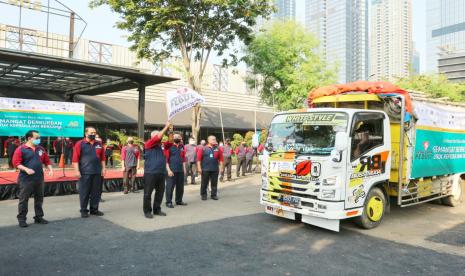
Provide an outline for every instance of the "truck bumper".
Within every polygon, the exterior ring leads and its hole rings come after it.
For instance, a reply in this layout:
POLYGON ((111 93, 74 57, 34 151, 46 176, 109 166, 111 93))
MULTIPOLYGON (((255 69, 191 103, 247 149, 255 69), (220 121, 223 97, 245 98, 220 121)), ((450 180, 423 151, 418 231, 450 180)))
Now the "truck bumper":
POLYGON ((265 209, 267 213, 286 218, 296 220, 295 214, 302 214, 302 222, 334 231, 339 231, 339 220, 354 217, 361 214, 363 208, 355 209, 350 210, 351 215, 346 214, 350 211, 344 209, 344 202, 332 202, 306 198, 300 198, 300 205, 295 207, 283 205, 276 200, 273 200, 269 191, 261 190, 260 203, 266 207, 265 209))

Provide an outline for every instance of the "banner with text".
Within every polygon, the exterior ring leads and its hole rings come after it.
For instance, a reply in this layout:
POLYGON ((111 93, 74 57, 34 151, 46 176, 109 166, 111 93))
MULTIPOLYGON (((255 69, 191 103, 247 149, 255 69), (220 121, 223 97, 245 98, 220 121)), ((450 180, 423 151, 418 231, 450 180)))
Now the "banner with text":
POLYGON ((184 111, 195 106, 195 105, 200 103, 204 103, 205 101, 204 97, 195 91, 191 89, 187 88, 180 88, 174 91, 167 92, 166 103, 167 108, 168 118, 169 119, 173 118, 176 114, 184 111))
POLYGON ((49 136, 56 137, 60 136, 67 137, 82 137, 84 130, 84 115, 85 105, 80 103, 48 101, 0 97, 0 136, 23 136, 27 131, 32 129, 39 131, 42 136, 49 136))

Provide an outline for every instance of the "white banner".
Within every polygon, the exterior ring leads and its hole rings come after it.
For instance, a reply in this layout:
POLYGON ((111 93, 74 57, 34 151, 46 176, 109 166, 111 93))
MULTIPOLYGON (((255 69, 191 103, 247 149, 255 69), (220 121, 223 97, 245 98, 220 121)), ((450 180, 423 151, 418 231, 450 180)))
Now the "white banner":
POLYGON ((180 88, 174 91, 167 92, 166 99, 166 103, 168 118, 169 119, 173 118, 176 114, 184 111, 195 106, 195 105, 200 103, 204 103, 205 101, 204 97, 195 91, 191 89, 187 88, 180 88))
POLYGON ((416 125, 421 126, 437 127, 455 130, 465 130, 465 108, 448 105, 443 105, 435 103, 427 103, 418 101, 414 101, 414 106, 415 112, 419 119, 416 125))

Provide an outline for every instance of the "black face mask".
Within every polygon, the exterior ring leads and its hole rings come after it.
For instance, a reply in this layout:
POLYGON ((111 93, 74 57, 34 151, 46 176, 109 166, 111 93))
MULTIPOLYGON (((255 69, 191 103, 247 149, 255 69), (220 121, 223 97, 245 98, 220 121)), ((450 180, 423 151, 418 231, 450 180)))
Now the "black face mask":
POLYGON ((181 139, 173 139, 173 142, 177 144, 180 143, 181 139))
POLYGON ((97 135, 89 134, 87 137, 88 139, 92 141, 95 140, 96 136, 97 135))
POLYGON ((133 141, 128 141, 128 144, 133 144, 135 142, 133 141))

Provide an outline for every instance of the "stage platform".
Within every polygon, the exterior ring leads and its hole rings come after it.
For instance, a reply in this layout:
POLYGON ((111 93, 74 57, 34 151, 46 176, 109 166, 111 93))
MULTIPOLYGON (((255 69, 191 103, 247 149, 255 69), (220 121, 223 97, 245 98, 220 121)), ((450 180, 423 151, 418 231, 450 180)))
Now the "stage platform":
MULTIPOLYGON (((45 185, 44 190, 45 196, 74 194, 78 192, 77 187, 78 179, 74 174, 74 170, 66 169, 63 177, 63 169, 54 169, 54 176, 50 177, 46 171, 45 174, 45 185)), ((0 200, 15 199, 19 192, 19 188, 16 182, 17 180, 18 172, 9 171, 7 172, 0 172, 0 200)), ((107 169, 106 175, 104 176, 103 187, 103 192, 109 192, 122 191, 123 173, 120 169, 107 169)), ((137 174, 136 181, 136 185, 141 189, 143 188, 143 184, 142 180, 143 174, 137 174)))

